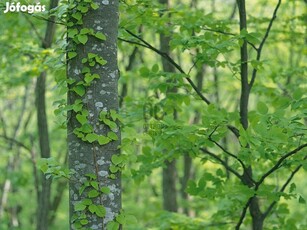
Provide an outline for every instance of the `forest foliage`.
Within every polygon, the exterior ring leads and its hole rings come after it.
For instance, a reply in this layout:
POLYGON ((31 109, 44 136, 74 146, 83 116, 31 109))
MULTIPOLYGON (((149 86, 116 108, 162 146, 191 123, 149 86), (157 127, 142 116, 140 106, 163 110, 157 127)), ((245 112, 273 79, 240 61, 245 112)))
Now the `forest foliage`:
MULTIPOLYGON (((251 229, 307 229, 306 211, 307 187, 306 177, 307 157, 306 32, 306 2, 302 0, 270 0, 246 1, 246 26, 243 22, 242 5, 245 1, 219 0, 176 0, 172 1, 144 0, 121 0, 119 6, 118 44, 119 92, 119 112, 111 111, 110 116, 121 123, 121 157, 114 159, 114 172, 122 171, 122 205, 125 214, 115 220, 127 229, 251 229)), ((85 44, 90 33, 103 42, 106 35, 89 31, 81 33, 71 30, 67 32, 67 15, 71 1, 61 0, 54 9, 31 14, 23 13, 3 13, 6 3, 0 2, 0 31, 0 101, 0 143, 1 147, 0 176, 0 229, 37 229, 44 181, 50 182, 51 190, 47 215, 49 229, 69 229, 69 207, 68 182, 72 174, 68 167, 67 136, 67 111, 79 111, 83 101, 72 105, 67 102, 68 86, 71 80, 66 73, 66 61, 75 57, 75 53, 67 49, 67 37, 85 44), (40 143, 41 133, 37 122, 41 114, 37 108, 38 79, 44 73, 46 77, 45 103, 51 156, 42 156, 40 143), (50 21, 55 22, 55 35, 49 46, 44 43, 46 27, 50 21)), ((83 87, 76 87, 73 91, 82 97, 85 93, 83 87)), ((103 65, 103 60, 90 53, 88 59, 93 58, 103 65)), ((87 12, 82 6, 82 1, 75 1, 82 11, 87 12)), ((96 75, 92 75, 83 81, 93 81, 96 75)), ((40 3, 49 6, 49 1, 41 0, 40 3)), ((115 123, 105 119, 111 128, 115 123)))

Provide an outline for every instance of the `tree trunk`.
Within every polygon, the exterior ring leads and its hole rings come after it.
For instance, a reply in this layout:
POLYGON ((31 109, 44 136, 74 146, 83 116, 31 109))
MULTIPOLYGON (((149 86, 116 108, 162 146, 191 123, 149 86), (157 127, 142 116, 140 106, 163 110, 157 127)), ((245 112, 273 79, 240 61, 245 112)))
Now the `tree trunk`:
MULTIPOLYGON (((240 121, 243 128, 246 129, 248 128, 248 106, 249 100, 250 88, 248 80, 248 59, 247 42, 245 38, 240 50, 241 56, 241 86, 240 109, 240 121)), ((250 212, 252 219, 252 226, 253 230, 263 230, 263 219, 258 198, 255 195, 251 200, 249 207, 250 212)), ((247 30, 246 10, 245 7, 245 0, 237 0, 238 7, 239 11, 240 23, 240 31, 247 30)), ((253 184, 251 180, 252 177, 252 167, 250 166, 244 170, 243 178, 242 182, 246 185, 252 188, 253 184)), ((250 148, 247 144, 246 148, 250 148)))
MULTIPOLYGON (((165 164, 162 175, 163 175, 162 181, 163 191, 163 206, 164 210, 170 211, 173 212, 177 212, 178 208, 177 200, 176 179, 176 162, 177 161, 174 160, 170 161, 166 161, 165 164)), ((169 55, 170 53, 170 46, 169 48, 170 37, 166 36, 162 33, 160 33, 160 50, 165 53, 169 55)), ((164 58, 162 58, 163 71, 168 72, 175 72, 174 66, 170 63, 164 58)), ((169 6, 169 1, 167 0, 159 0, 160 4, 165 4, 168 9, 169 6)), ((171 88, 173 89, 169 89, 169 92, 177 92, 176 88, 171 88)), ((176 119, 176 111, 174 111, 174 119, 176 119)))
MULTIPOLYGON (((46 111, 45 99, 46 77, 46 70, 40 74, 37 80, 36 87, 36 97, 37 115, 37 119, 39 139, 40 152, 42 158, 50 158, 50 145, 49 140, 48 125, 46 111)), ((42 173, 41 180, 41 189, 39 192, 37 214, 37 230, 47 230, 48 226, 50 202, 51 184, 51 180, 46 178, 42 173)), ((47 26, 44 38, 42 42, 42 48, 46 49, 51 47, 55 31, 55 24, 52 22, 56 19, 52 16, 47 24, 47 26)), ((50 0, 50 9, 55 8, 58 4, 58 0, 50 0)))
MULTIPOLYGON (((121 194, 120 171, 111 173, 110 166, 119 166, 117 161, 113 160, 115 155, 119 154, 120 134, 118 124, 114 128, 114 123, 118 123, 110 114, 118 109, 118 83, 119 73, 117 65, 117 36, 118 14, 118 0, 110 0, 106 1, 96 1, 98 8, 94 10, 89 6, 88 13, 80 13, 77 8, 71 9, 69 19, 71 23, 68 32, 77 30, 79 34, 69 37, 69 51, 73 50, 77 56, 68 60, 67 74, 69 79, 76 81, 69 85, 68 104, 77 104, 77 100, 81 101, 82 109, 68 112, 68 138, 69 166, 73 174, 69 186, 70 210, 70 229, 83 226, 88 229, 106 229, 108 223, 114 220, 121 210, 121 194), (86 85, 84 69, 88 69, 90 75, 100 76, 86 85), (86 34, 86 41, 80 32, 82 28, 94 31, 86 34), (112 133, 119 139, 113 140, 106 137, 108 133, 112 133), (93 66, 90 62, 89 54, 96 56, 93 66), (113 127, 107 126, 108 121, 113 123, 113 127), (83 201, 86 206, 79 208, 83 201), (81 61, 88 58, 87 63, 81 61), (102 189, 110 192, 101 192, 102 189), (101 59, 107 60, 105 64, 101 59), (103 139, 108 141, 104 144, 103 139), (98 195, 93 193, 94 189, 98 195)), ((77 1, 73 2, 77 5, 81 4, 77 1)))

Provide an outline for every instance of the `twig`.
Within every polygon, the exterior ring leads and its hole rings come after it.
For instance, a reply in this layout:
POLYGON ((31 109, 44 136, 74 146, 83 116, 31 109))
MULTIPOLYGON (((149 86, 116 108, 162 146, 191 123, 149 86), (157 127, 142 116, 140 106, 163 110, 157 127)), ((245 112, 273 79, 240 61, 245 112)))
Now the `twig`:
POLYGON ((306 147, 307 147, 307 143, 300 146, 288 153, 281 157, 273 167, 269 170, 260 178, 258 182, 256 182, 256 189, 261 185, 266 178, 279 168, 279 167, 283 162, 285 160, 291 156, 295 154, 301 150, 302 149, 306 147))
POLYGON ((197 94, 199 95, 202 100, 206 102, 207 105, 211 104, 211 103, 200 91, 194 83, 181 67, 167 54, 161 51, 154 47, 149 43, 143 39, 139 36, 128 30, 124 30, 132 36, 136 38, 146 45, 143 47, 145 47, 155 52, 170 62, 178 71, 186 76, 185 78, 189 83, 197 94))
MULTIPOLYGON (((208 139, 212 142, 217 146, 224 152, 229 156, 233 158, 239 162, 242 167, 244 171, 247 171, 247 168, 242 160, 232 153, 230 152, 222 146, 219 143, 212 139, 212 136, 219 126, 217 126, 210 134, 208 137, 208 139)), ((247 174, 250 180, 254 183, 255 183, 255 182, 251 176, 250 176, 248 172, 247 174)))
MULTIPOLYGON (((299 171, 302 166, 303 165, 300 165, 295 168, 295 169, 291 174, 284 184, 280 190, 280 192, 283 192, 291 181, 296 173, 299 171)), ((263 214, 263 219, 265 219, 271 211, 276 204, 277 204, 277 201, 273 201, 271 204, 263 214)))
MULTIPOLYGON (((256 60, 259 61, 261 57, 261 55, 262 49, 267 39, 271 29, 274 21, 276 18, 277 12, 281 4, 281 0, 279 0, 277 4, 273 13, 273 15, 269 23, 268 27, 264 36, 259 46, 256 50, 257 50, 257 55, 256 60)), ((252 76, 251 80, 249 84, 249 89, 251 89, 255 81, 257 73, 257 69, 255 67, 252 72, 252 76)))
POLYGON ((242 224, 246 214, 246 212, 253 198, 252 196, 245 205, 243 209, 239 220, 235 228, 237 230, 239 230, 241 225, 242 224))
POLYGON ((229 166, 228 166, 227 162, 221 159, 220 157, 204 148, 200 148, 201 151, 207 154, 215 159, 221 163, 226 169, 232 173, 241 180, 242 180, 242 176, 236 171, 229 166))

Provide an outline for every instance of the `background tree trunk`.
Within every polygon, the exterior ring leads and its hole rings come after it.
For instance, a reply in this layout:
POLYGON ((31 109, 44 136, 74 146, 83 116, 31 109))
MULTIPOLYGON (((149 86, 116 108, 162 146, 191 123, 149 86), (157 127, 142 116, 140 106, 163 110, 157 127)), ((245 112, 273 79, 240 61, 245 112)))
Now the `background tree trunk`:
MULTIPOLYGON (((37 80, 36 87, 36 96, 37 116, 37 120, 41 158, 50 158, 50 148, 48 128, 48 124, 46 112, 45 98, 46 82, 46 70, 40 74, 37 80)), ((38 203, 37 214, 37 230, 48 230, 49 220, 50 199, 51 189, 51 179, 47 179, 43 173, 41 179, 41 188, 39 191, 38 203)), ((42 42, 42 48, 47 49, 51 47, 55 31, 55 25, 53 22, 55 19, 55 17, 51 17, 47 24, 44 40, 42 42)), ((56 8, 58 4, 58 0, 50 0, 50 9, 56 8)))

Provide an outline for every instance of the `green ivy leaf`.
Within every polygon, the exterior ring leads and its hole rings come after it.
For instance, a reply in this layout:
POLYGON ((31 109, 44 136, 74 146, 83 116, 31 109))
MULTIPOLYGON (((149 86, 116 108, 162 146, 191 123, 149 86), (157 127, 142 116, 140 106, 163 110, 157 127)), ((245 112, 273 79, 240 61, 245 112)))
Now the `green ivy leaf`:
POLYGON ((106 36, 102 33, 101 32, 97 32, 95 35, 95 37, 101 40, 106 40, 106 36))
POLYGON ((79 34, 77 37, 78 41, 84 45, 85 45, 88 40, 88 36, 83 34, 79 34))
POLYGON ((80 124, 83 125, 87 123, 87 120, 86 115, 81 114, 77 114, 76 116, 77 122, 78 120, 80 124))
POLYGON ((91 181, 90 183, 92 187, 96 189, 97 191, 99 189, 98 182, 96 181, 91 181))
POLYGON ((92 204, 93 203, 91 199, 83 199, 81 202, 82 204, 87 205, 87 206, 92 204))
POLYGON ((81 219, 80 222, 81 225, 85 225, 89 223, 90 222, 86 219, 81 219))
POLYGON ((89 134, 87 134, 86 137, 85 137, 88 142, 92 143, 97 140, 98 136, 97 138, 97 134, 91 133, 89 134))
POLYGON ((125 219, 125 215, 124 214, 120 214, 116 217, 116 221, 121 224, 124 225, 126 223, 125 219))
POLYGON ((116 129, 117 128, 117 124, 114 122, 110 120, 105 118, 104 120, 103 118, 103 121, 106 125, 110 127, 110 129, 116 129))
POLYGON ((77 53, 75 52, 68 52, 68 58, 71 59, 77 56, 77 53))
POLYGON ((110 138, 106 137, 102 135, 99 135, 97 139, 100 145, 104 145, 110 142, 110 138))
POLYGON ((87 206, 81 203, 76 203, 74 206, 74 210, 77 211, 81 211, 85 210, 86 207, 87 206))
POLYGON ((110 192, 110 188, 105 186, 104 185, 101 189, 101 192, 105 194, 109 194, 110 192))
POLYGON ((109 169, 111 173, 115 173, 119 171, 119 167, 115 166, 116 165, 111 165, 109 168, 109 169))
POLYGON ((73 38, 74 36, 78 34, 78 30, 76 29, 68 29, 67 35, 69 38, 73 38))
POLYGON ((91 3, 91 8, 95 10, 99 8, 99 5, 95 3, 91 3))
POLYGON ((104 207, 101 205, 97 205, 96 210, 96 215, 99 217, 104 217, 106 213, 106 211, 105 207, 104 207))
POLYGON ((108 223, 107 226, 107 230, 118 230, 120 225, 119 224, 119 223, 112 221, 108 223))
POLYGON ((88 173, 84 175, 92 180, 96 180, 97 178, 97 176, 93 173, 88 173))
POLYGON ((90 29, 87 28, 83 28, 80 30, 80 34, 86 34, 90 33, 90 29))
POLYGON ((77 93, 78 95, 82 97, 85 93, 85 89, 83 85, 76 85, 73 89, 73 91, 77 93))
POLYGON ((77 13, 73 13, 72 16, 74 18, 78 20, 80 20, 82 18, 82 14, 79 12, 75 12, 77 13))
POLYGON ((124 157, 121 155, 113 155, 111 158, 111 160, 114 165, 118 165, 124 161, 124 157))
POLYGON ((98 191, 93 189, 94 190, 92 190, 88 193, 88 197, 90 198, 94 198, 98 196, 99 196, 99 192, 98 191))
POLYGON ((111 139, 114 140, 118 140, 118 136, 113 132, 108 132, 107 136, 111 139))

